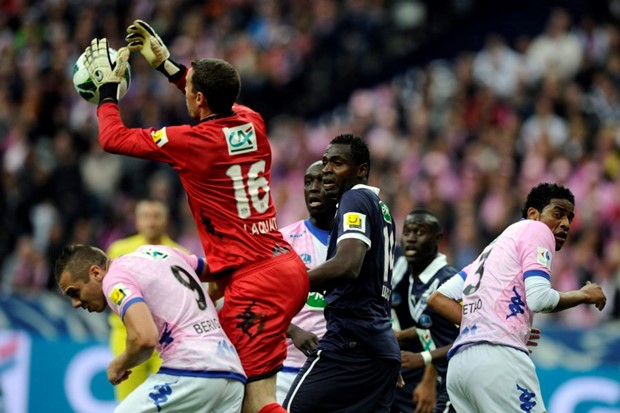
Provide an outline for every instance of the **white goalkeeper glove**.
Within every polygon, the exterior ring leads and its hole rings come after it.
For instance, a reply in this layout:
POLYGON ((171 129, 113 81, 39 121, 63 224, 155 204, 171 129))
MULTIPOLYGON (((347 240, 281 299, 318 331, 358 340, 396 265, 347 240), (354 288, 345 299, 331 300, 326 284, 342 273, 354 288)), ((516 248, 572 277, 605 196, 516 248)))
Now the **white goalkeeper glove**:
POLYGON ((106 38, 99 39, 95 38, 85 50, 84 65, 89 74, 91 80, 99 91, 100 99, 100 104, 105 99, 118 101, 119 97, 119 86, 127 69, 130 51, 125 47, 118 49, 115 62, 111 57, 109 46, 106 38))
POLYGON ((152 67, 163 73, 172 81, 185 74, 185 66, 176 63, 170 60, 170 53, 162 40, 150 25, 142 20, 135 20, 127 29, 128 34, 125 39, 128 43, 127 47, 131 51, 138 51, 142 54, 152 67))

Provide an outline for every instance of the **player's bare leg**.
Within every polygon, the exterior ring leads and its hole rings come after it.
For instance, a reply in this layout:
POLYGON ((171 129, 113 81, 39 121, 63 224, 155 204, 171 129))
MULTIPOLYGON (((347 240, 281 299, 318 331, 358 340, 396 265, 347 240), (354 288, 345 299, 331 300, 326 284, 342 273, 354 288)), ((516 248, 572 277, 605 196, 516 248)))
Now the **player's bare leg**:
MULTIPOLYGON (((263 407, 276 403, 276 375, 271 376, 271 377, 251 382, 246 384, 245 395, 243 402, 242 413, 259 413, 263 407)), ((281 406, 279 410, 269 410, 275 412, 279 411, 284 412, 286 411, 281 406)))

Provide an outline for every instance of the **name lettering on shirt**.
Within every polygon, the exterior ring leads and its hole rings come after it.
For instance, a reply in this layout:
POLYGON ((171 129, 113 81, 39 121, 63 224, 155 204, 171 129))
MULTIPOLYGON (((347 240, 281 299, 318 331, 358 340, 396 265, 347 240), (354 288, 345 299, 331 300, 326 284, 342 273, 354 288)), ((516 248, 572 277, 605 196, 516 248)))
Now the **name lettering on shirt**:
POLYGON ((343 228, 344 231, 352 230, 359 231, 365 233, 366 221, 366 215, 354 212, 344 213, 343 228))
POLYGON ((245 124, 231 128, 223 128, 223 132, 225 135, 229 155, 236 155, 258 150, 256 135, 254 127, 252 123, 247 123, 245 124))
POLYGON ((217 318, 211 319, 206 319, 192 325, 197 334, 204 334, 216 329, 221 329, 221 326, 217 318))
POLYGON ((169 142, 166 131, 165 127, 161 129, 151 133, 151 136, 154 142, 157 146, 161 148, 162 147, 167 143, 169 142))
POLYGON ((278 231, 277 221, 276 218, 270 218, 270 219, 262 221, 257 222, 250 225, 244 223, 244 229, 253 235, 262 234, 278 231))
POLYGON ((477 301, 470 303, 464 303, 462 309, 463 315, 470 314, 471 314, 482 308, 482 301, 483 300, 479 299, 477 301))

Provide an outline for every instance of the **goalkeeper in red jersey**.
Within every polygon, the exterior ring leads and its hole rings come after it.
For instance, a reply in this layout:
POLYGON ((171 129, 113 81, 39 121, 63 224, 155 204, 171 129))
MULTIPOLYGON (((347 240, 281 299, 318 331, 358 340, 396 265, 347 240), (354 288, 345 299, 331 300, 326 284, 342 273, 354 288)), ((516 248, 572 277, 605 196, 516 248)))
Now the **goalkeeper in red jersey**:
POLYGON ((235 103, 240 91, 240 78, 234 67, 221 59, 196 59, 188 68, 171 60, 168 50, 160 38, 147 23, 137 20, 128 29, 128 47, 119 49, 116 62, 111 61, 107 39, 94 39, 86 51, 85 66, 99 90, 100 100, 97 112, 99 123, 99 143, 105 151, 169 164, 177 171, 187 195, 191 212, 197 227, 208 264, 209 278, 202 281, 216 281, 223 291, 224 303, 218 315, 226 333, 237 349, 248 379, 243 406, 243 413, 285 412, 275 401, 276 376, 286 355, 285 333, 292 318, 302 307, 308 295, 308 278, 304 264, 278 231, 275 209, 270 192, 271 166, 271 151, 263 118, 250 108, 235 103), (184 93, 189 115, 198 122, 193 125, 170 126, 161 128, 126 128, 121 118, 117 100, 118 86, 126 67, 130 50, 139 51, 154 68, 161 72, 184 93))

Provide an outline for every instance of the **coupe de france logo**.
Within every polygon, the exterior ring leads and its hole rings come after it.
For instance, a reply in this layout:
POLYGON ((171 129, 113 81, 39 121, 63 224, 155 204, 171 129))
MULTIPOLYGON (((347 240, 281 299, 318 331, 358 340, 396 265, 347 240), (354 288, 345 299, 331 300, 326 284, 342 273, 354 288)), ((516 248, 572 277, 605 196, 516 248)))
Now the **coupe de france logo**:
POLYGON ((252 123, 248 123, 232 128, 222 128, 225 135, 228 148, 229 155, 236 155, 258 150, 257 149, 256 134, 252 123))
POLYGON ((162 147, 169 141, 167 136, 166 129, 165 127, 161 129, 153 132, 151 132, 151 136, 154 142, 157 146, 161 148, 162 147))
POLYGON ((123 283, 119 283, 114 286, 109 296, 112 302, 118 306, 120 306, 125 299, 131 295, 131 293, 127 287, 123 283))
POLYGON ((350 230, 354 230, 362 232, 365 232, 366 215, 358 213, 351 212, 349 213, 345 213, 343 218, 344 218, 344 231, 350 230))
POLYGON ((551 270, 551 266, 552 256, 549 250, 543 247, 538 247, 537 256, 537 261, 548 269, 551 270))

